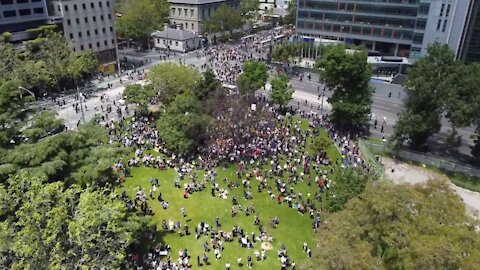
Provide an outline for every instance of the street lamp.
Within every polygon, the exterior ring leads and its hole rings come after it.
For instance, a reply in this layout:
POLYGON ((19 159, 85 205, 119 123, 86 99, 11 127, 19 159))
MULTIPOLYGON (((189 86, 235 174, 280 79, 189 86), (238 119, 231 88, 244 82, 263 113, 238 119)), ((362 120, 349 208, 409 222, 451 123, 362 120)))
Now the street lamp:
POLYGON ((321 97, 321 108, 320 115, 323 116, 324 97, 326 88, 326 86, 324 86, 323 89, 321 97))

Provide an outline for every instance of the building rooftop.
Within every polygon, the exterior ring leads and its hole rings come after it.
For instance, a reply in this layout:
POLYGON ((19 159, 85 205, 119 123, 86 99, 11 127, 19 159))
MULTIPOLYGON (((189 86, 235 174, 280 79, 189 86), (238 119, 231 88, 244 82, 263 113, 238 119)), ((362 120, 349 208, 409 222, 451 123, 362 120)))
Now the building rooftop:
POLYGON ((181 4, 200 5, 213 3, 224 2, 226 1, 224 0, 168 0, 169 3, 180 4, 181 4))
POLYGON ((165 30, 161 31, 156 31, 151 34, 152 37, 157 38, 161 38, 175 40, 181 41, 188 40, 193 38, 198 37, 198 35, 191 31, 184 30, 180 29, 170 28, 165 28, 165 30))

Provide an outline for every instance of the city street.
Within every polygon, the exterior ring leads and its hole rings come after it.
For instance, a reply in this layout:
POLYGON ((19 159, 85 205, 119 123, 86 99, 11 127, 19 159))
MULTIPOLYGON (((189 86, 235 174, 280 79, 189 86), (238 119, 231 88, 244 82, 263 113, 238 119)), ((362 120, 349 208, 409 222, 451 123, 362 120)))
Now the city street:
MULTIPOLYGON (((403 106, 403 101, 406 96, 403 86, 378 82, 370 82, 375 91, 373 97, 371 127, 370 132, 373 137, 378 138, 389 137, 393 132, 393 127, 403 106), (373 129, 375 118, 377 121, 377 128, 373 129), (381 130, 381 125, 385 126, 382 134, 381 130)), ((450 131, 450 125, 447 120, 442 119, 442 126, 441 131, 430 139, 429 143, 432 147, 428 150, 436 155, 451 159, 451 155, 457 155, 454 159, 458 160, 470 154, 470 146, 473 142, 471 136, 474 132, 473 127, 461 128, 458 129, 458 134, 462 136, 462 142, 461 146, 457 148, 459 155, 450 147, 445 147, 447 137, 450 131)), ((294 100, 289 104, 314 111, 320 112, 320 108, 321 96, 323 92, 323 85, 319 83, 319 75, 313 72, 311 80, 305 78, 301 82, 298 77, 291 78, 291 84, 295 91, 294 96, 294 100)), ((113 98, 117 100, 120 99, 120 95, 127 84, 138 82, 136 75, 133 80, 129 80, 125 74, 122 78, 122 86, 120 83, 120 78, 111 76, 101 81, 94 81, 95 85, 100 88, 105 88, 109 84, 113 85, 112 89, 105 90, 96 94, 93 98, 87 99, 86 103, 88 110, 84 112, 87 121, 97 113, 101 113, 100 108, 101 104, 99 96, 103 93, 113 98), (99 111, 94 110, 95 105, 99 111)), ((120 58, 124 57, 130 61, 143 61, 144 65, 138 69, 146 72, 155 65, 164 61, 162 52, 138 53, 131 51, 120 51, 120 58)), ((165 60, 169 62, 181 63, 199 68, 208 61, 200 52, 195 51, 184 54, 179 54, 171 55, 165 60)), ((67 101, 67 105, 60 108, 55 107, 61 117, 65 119, 65 124, 70 128, 75 128, 77 123, 81 118, 81 113, 76 113, 71 105, 74 101, 72 94, 70 97, 66 97, 67 101)), ((331 108, 327 101, 331 94, 330 90, 326 90, 323 100, 324 105, 323 108, 324 113, 329 112, 331 108)), ((111 113, 110 117, 114 119, 117 113, 111 113)), ((255 57, 261 57, 262 55, 256 53, 255 57)))

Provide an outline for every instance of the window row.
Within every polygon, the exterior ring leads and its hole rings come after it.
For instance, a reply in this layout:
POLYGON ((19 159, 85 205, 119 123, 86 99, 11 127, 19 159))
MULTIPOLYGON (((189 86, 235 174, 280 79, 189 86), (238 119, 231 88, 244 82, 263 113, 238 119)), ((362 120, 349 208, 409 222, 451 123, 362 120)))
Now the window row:
MULTIPOLYGON (((89 23, 89 17, 84 17, 84 20, 83 20, 85 24, 89 23)), ((97 20, 96 16, 92 16, 92 18, 91 18, 93 22, 97 22, 97 20)), ((75 20, 76 24, 80 24, 80 18, 76 18, 75 20)), ((104 21, 104 15, 100 15, 100 21, 104 21)), ((67 19, 67 25, 71 25, 71 23, 72 23, 70 19, 67 19)), ((109 14, 108 13, 108 17, 109 21, 111 19, 111 15, 109 14)), ((112 28, 111 26, 110 28, 112 28)), ((111 31, 113 31, 112 29, 111 31)))
MULTIPOLYGON (((86 30, 85 33, 88 38, 89 36, 90 38, 91 34, 90 30, 86 30)), ((94 29, 93 33, 96 35, 100 34, 99 33, 98 29, 94 29)), ((82 31, 79 31, 78 33, 78 37, 81 38, 82 38, 82 31)), ((75 34, 71 33, 69 35, 71 39, 73 39, 75 34)), ((106 28, 102 28, 102 33, 105 34, 106 32, 106 28)), ((113 32, 113 27, 110 27, 110 32, 113 32)))
POLYGON ((371 16, 361 15, 343 14, 325 13, 313 11, 302 11, 304 10, 298 12, 298 18, 314 18, 320 21, 329 21, 345 23, 361 23, 375 25, 395 27, 406 28, 415 28, 415 20, 411 19, 407 19, 391 17, 387 17, 379 15, 377 16, 372 14, 371 16))
POLYGON ((324 11, 347 12, 352 13, 364 13, 381 14, 390 15, 407 16, 411 16, 416 17, 418 9, 416 7, 388 6, 379 6, 374 3, 357 4, 351 3, 324 2, 312 1, 300 1, 300 7, 302 7, 324 11))
MULTIPOLYGON (((80 50, 90 49, 94 49, 93 45, 95 45, 94 43, 92 46, 92 43, 88 43, 88 48, 84 48, 86 47, 84 45, 80 45, 80 50)), ((96 46, 95 49, 101 48, 101 42, 96 42, 96 46)), ((105 45, 103 46, 108 46, 108 41, 106 40, 104 40, 103 44, 105 45)), ((111 41, 111 45, 115 45, 115 41, 113 38, 111 41)))
MULTIPOLYGON (((69 6, 70 5, 66 4, 64 6, 64 11, 67 12, 69 11, 69 6)), ((87 8, 86 2, 81 4, 83 10, 86 10, 87 8)), ((78 10, 78 8, 77 4, 73 4, 73 10, 76 11, 78 10)), ((101 1, 97 3, 99 8, 103 8, 103 4, 101 1)), ((95 8, 95 3, 93 2, 90 3, 90 8, 93 9, 95 8)), ((106 6, 109 7, 110 7, 110 2, 108 1, 106 1, 106 6)), ((57 8, 59 12, 60 10, 60 6, 58 4, 57 8)))
MULTIPOLYGON (((29 0, 15 0, 17 1, 11 0, 0 0, 0 4, 3 5, 17 4, 29 3, 29 0)), ((30 0, 30 2, 39 2, 42 0, 30 0)))
POLYGON ((22 16, 26 16, 34 14, 44 14, 44 9, 42 8, 34 8, 32 12, 32 9, 19 9, 17 14, 17 10, 11 10, 3 11, 3 17, 7 17, 5 18, 11 17, 22 16))

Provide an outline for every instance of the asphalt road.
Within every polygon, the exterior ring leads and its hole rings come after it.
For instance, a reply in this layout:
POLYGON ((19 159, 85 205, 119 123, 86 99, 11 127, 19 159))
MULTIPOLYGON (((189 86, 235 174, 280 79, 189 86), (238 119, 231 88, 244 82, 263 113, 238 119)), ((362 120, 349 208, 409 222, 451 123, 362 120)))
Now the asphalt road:
MULTIPOLYGON (((373 97, 371 127, 370 132, 372 137, 381 138, 390 136, 393 132, 393 127, 397 119, 397 115, 401 112, 406 94, 402 86, 391 84, 376 82, 370 82, 375 91, 373 97), (373 129, 373 122, 377 118, 377 129, 373 129), (383 133, 379 132, 383 123, 384 129, 383 133)), ((458 129, 458 134, 462 136, 462 144, 457 148, 447 146, 446 139, 451 129, 449 122, 443 118, 441 131, 429 140, 430 149, 429 150, 433 155, 440 156, 446 159, 467 161, 470 153, 470 145, 474 145, 471 137, 475 131, 473 127, 461 128, 458 129)), ((291 83, 295 90, 294 99, 290 105, 300 105, 301 108, 314 110, 319 112, 320 105, 323 86, 319 82, 318 74, 312 74, 311 80, 306 79, 306 75, 302 82, 297 78, 292 78, 291 83)), ((129 60, 139 61, 143 60, 146 64, 139 69, 147 71, 153 66, 164 61, 160 56, 162 52, 139 53, 128 51, 120 51, 120 58, 126 57, 129 60)), ((187 65, 198 67, 207 62, 205 56, 198 56, 197 52, 188 52, 190 53, 172 55, 165 61, 170 62, 181 62, 187 65)), ((119 77, 110 77, 101 82, 95 81, 94 83, 99 87, 104 87, 108 84, 114 84, 113 88, 104 92, 110 96, 118 96, 123 90, 125 84, 139 82, 136 80, 128 81, 125 75, 122 79, 123 83, 121 86, 119 77)), ((74 128, 79 119, 81 119, 81 114, 73 111, 71 103, 75 101, 71 97, 65 108, 56 108, 60 116, 65 119, 69 128, 74 128)), ((101 103, 98 97, 95 97, 91 100, 87 100, 86 104, 90 111, 86 113, 87 120, 95 114, 92 110, 94 106, 100 107, 101 103)), ((327 101, 332 92, 326 90, 324 100, 324 112, 329 112, 330 107, 327 101)))

